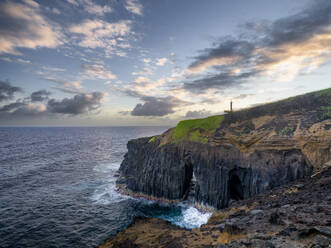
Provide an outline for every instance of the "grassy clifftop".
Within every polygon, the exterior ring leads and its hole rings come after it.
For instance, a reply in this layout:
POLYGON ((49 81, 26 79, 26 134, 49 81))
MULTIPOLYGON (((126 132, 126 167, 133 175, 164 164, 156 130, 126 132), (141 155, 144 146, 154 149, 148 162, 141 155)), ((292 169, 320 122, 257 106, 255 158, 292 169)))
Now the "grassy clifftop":
MULTIPOLYGON (((234 128, 230 128, 230 126, 237 125, 243 125, 243 133, 255 130, 260 133, 261 131, 251 122, 261 117, 266 119, 266 121, 270 120, 270 126, 272 129, 276 129, 277 134, 281 136, 287 136, 293 134, 296 129, 296 123, 291 123, 290 118, 286 117, 290 114, 296 115, 295 119, 300 117, 299 116, 307 115, 308 112, 314 115, 310 118, 313 123, 320 122, 331 118, 331 88, 292 97, 282 100, 250 108, 239 110, 229 114, 212 116, 201 119, 184 120, 179 122, 176 127, 171 130, 164 135, 163 136, 161 144, 165 144, 169 142, 174 143, 178 143, 182 141, 190 141, 205 144, 221 129, 229 133, 234 131, 234 128)), ((150 143, 158 139, 158 135, 149 140, 150 143)))
POLYGON ((248 120, 266 115, 274 115, 287 114, 292 112, 299 113, 303 113, 309 111, 318 110, 322 110, 321 119, 331 118, 331 88, 292 97, 282 100, 262 105, 255 107, 234 112, 229 116, 225 118, 225 123, 231 123, 235 122, 248 120))
POLYGON ((220 125, 224 118, 224 116, 220 115, 216 115, 218 116, 213 116, 202 119, 197 119, 180 121, 173 131, 172 138, 173 141, 176 142, 183 140, 187 140, 191 141, 204 143, 204 144, 208 142, 208 137, 209 137, 214 134, 216 130, 220 125))

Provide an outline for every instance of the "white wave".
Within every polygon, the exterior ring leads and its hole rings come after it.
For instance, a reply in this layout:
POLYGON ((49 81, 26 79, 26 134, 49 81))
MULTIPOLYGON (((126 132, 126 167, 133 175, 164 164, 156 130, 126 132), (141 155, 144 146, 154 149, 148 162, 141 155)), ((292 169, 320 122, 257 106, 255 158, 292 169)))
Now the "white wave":
POLYGON ((114 176, 117 171, 119 167, 119 163, 109 163, 105 164, 98 165, 93 169, 95 170, 97 179, 103 183, 97 187, 90 198, 94 203, 99 204, 106 205, 119 202, 128 199, 129 197, 125 195, 123 195, 117 192, 116 187, 116 179, 118 179, 114 176))
POLYGON ((105 173, 112 173, 113 176, 119 168, 120 167, 120 163, 107 163, 105 164, 100 164, 94 167, 93 169, 95 172, 107 174, 105 173))
POLYGON ((186 209, 183 209, 182 213, 180 217, 175 219, 176 220, 170 220, 172 223, 183 228, 191 229, 200 227, 201 225, 206 224, 212 214, 209 212, 202 212, 197 209, 194 207, 190 207, 186 209))
MULTIPOLYGON (((114 176, 118 169, 120 165, 119 163, 109 163, 97 165, 94 169, 95 173, 98 180, 102 182, 97 187, 90 198, 93 202, 97 204, 106 205, 110 204, 117 203, 130 198, 134 200, 142 202, 145 205, 151 205, 155 204, 155 201, 142 198, 132 198, 128 196, 120 194, 116 190, 116 177, 114 176)), ((170 221, 173 224, 183 228, 191 229, 199 227, 207 222, 211 215, 211 212, 201 212, 193 206, 188 206, 184 203, 180 203, 176 205, 182 209, 182 210, 180 215, 165 214, 157 217, 170 221)), ((157 203, 161 206, 166 207, 172 204, 166 203, 157 203)))

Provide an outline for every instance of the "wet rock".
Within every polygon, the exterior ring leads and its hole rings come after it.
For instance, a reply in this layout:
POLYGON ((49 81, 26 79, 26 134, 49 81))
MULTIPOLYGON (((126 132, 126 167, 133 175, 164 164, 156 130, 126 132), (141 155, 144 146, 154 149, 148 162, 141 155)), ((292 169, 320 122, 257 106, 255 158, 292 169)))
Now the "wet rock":
POLYGON ((229 223, 225 223, 223 231, 228 233, 231 234, 236 234, 241 233, 243 229, 236 224, 231 222, 227 222, 229 223))
POLYGON ((241 210, 237 211, 229 216, 229 218, 237 217, 246 215, 246 211, 244 210, 241 210))
POLYGON ((289 225, 291 226, 288 226, 279 232, 277 235, 286 236, 290 236, 293 232, 297 231, 297 228, 293 225, 289 225))
POLYGON ((262 248, 275 248, 274 244, 271 241, 267 240, 269 241, 259 240, 252 240, 252 244, 251 247, 262 248))
POLYGON ((220 243, 216 245, 215 248, 225 248, 228 247, 220 243))
POLYGON ((295 240, 299 240, 303 238, 305 238, 313 234, 316 234, 316 230, 313 228, 303 228, 301 229, 300 229, 296 231, 291 234, 291 239, 295 240))
POLYGON ((252 215, 256 215, 264 213, 263 212, 263 210, 253 209, 255 210, 251 210, 250 213, 252 215))
POLYGON ((269 219, 269 223, 277 225, 281 225, 284 224, 278 211, 273 211, 270 215, 269 219))
POLYGON ((322 226, 315 226, 313 229, 317 232, 321 234, 331 238, 331 229, 330 227, 322 226))
POLYGON ((331 239, 321 235, 316 235, 313 239, 313 245, 317 245, 324 248, 325 246, 325 248, 329 247, 330 244, 331 246, 331 239))
POLYGON ((300 190, 300 189, 304 188, 304 184, 296 184, 295 187, 300 190))

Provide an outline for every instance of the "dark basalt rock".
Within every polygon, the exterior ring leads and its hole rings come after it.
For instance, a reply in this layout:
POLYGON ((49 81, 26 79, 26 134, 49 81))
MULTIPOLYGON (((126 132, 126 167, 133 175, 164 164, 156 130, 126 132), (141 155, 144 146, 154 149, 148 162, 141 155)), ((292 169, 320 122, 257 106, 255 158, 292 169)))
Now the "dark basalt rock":
POLYGON ((248 153, 242 152, 233 145, 228 144, 213 146, 190 142, 185 142, 177 144, 170 142, 160 146, 159 141, 149 142, 150 138, 142 138, 129 141, 128 146, 128 151, 121 165, 118 183, 124 184, 127 189, 133 192, 171 200, 183 200, 189 195, 193 195, 195 203, 216 208, 223 208, 228 206, 231 200, 242 200, 272 188, 306 176, 312 174, 312 167, 300 149, 286 149, 280 150, 274 149, 258 150, 248 153), (192 190, 190 183, 193 177, 195 181, 194 192, 188 192, 192 190))

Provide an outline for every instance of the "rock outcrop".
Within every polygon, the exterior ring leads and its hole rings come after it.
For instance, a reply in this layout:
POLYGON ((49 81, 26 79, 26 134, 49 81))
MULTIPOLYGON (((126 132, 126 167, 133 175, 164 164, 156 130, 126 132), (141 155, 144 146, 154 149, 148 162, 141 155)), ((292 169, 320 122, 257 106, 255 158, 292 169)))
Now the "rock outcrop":
POLYGON ((228 206, 230 201, 245 199, 273 188, 310 175, 315 170, 319 170, 320 166, 331 159, 331 89, 323 91, 312 93, 257 107, 232 113, 217 119, 217 128, 213 129, 213 119, 209 118, 207 123, 203 120, 182 122, 181 128, 186 125, 191 128, 178 130, 178 126, 156 137, 143 138, 129 141, 128 146, 128 151, 121 165, 118 184, 123 191, 133 194, 137 194, 164 200, 177 201, 185 199, 190 195, 198 206, 220 209, 228 206), (191 182, 194 177, 194 188, 191 182), (197 122, 201 126, 193 126, 197 122), (188 132, 183 134, 183 130, 188 132))
POLYGON ((202 247, 219 248, 269 247, 304 248, 308 247, 315 248, 327 248, 331 246, 331 168, 326 164, 324 169, 310 177, 293 182, 287 185, 278 187, 259 195, 244 200, 232 202, 231 208, 219 210, 212 215, 207 224, 192 230, 182 229, 162 220, 137 218, 132 225, 112 238, 103 243, 99 248, 114 248, 122 247, 128 248, 132 247, 139 248, 159 247, 168 248, 202 247))

